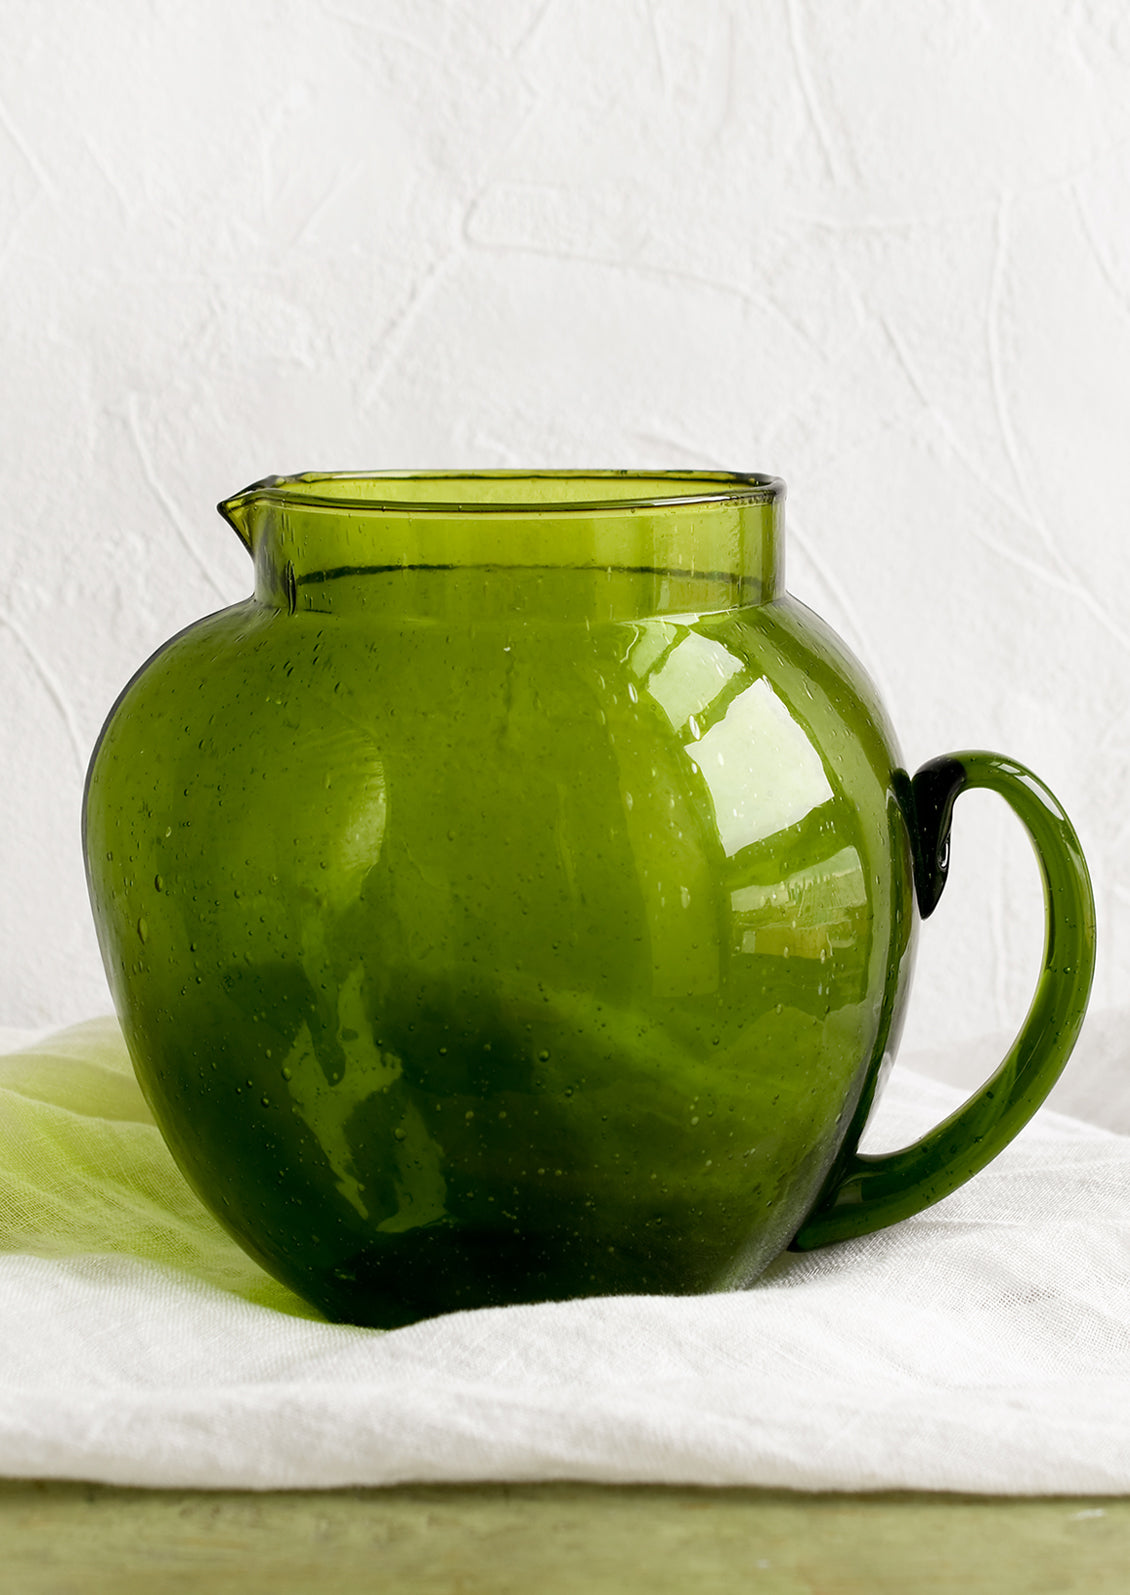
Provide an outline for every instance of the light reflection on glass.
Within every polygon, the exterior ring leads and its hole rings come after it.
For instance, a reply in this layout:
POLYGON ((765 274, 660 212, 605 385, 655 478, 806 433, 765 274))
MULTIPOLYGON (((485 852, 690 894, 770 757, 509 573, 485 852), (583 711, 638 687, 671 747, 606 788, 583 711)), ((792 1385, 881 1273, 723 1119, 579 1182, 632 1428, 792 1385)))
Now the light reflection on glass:
POLYGON ((761 679, 737 695, 721 721, 685 750, 708 786, 724 851, 729 856, 799 822, 833 795, 820 755, 765 679, 761 679))
POLYGON ((852 845, 771 885, 747 885, 732 891, 730 899, 741 953, 824 960, 838 949, 851 947, 859 940, 861 917, 867 913, 867 885, 858 849, 852 845))
MULTIPOLYGON (((654 977, 664 989, 699 995, 716 989, 725 961, 723 945, 744 964, 749 956, 798 959, 793 1004, 807 1002, 805 981, 812 981, 811 1000, 828 1000, 824 973, 812 967, 830 962, 841 986, 847 967, 868 941, 868 883, 861 856, 839 828, 835 792, 824 761, 803 725, 764 677, 752 678, 750 663, 715 640, 667 621, 641 635, 628 657, 634 674, 680 736, 682 754, 693 768, 698 811, 729 861, 729 888, 722 884, 721 898, 689 873, 695 847, 678 846, 665 861, 661 880, 646 880, 654 977), (683 913, 673 911, 675 890, 683 913)), ((645 826, 639 793, 626 802, 630 828, 645 826)), ((687 812, 678 828, 680 844, 697 829, 687 812)), ((666 793, 670 810, 680 809, 686 798, 673 787, 666 793)), ((645 801, 650 811, 660 791, 655 787, 645 801)), ((650 835, 656 816, 649 812, 645 825, 650 835)))
POLYGON ((692 632, 674 647, 647 683, 649 693, 662 708, 674 729, 681 730, 693 715, 700 714, 712 704, 731 677, 745 667, 743 662, 717 641, 692 632))

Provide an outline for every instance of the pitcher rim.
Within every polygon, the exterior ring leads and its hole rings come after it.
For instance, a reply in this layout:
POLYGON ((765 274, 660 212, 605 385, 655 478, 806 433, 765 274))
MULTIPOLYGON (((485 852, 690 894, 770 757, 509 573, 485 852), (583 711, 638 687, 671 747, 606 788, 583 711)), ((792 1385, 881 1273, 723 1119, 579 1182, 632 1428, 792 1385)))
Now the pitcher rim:
POLYGON ((631 514, 639 511, 725 503, 770 504, 784 500, 786 488, 782 478, 759 472, 744 473, 715 470, 454 469, 428 470, 369 470, 315 471, 263 477, 216 506, 225 519, 255 500, 334 511, 371 512, 386 515, 483 515, 529 517, 631 514), (454 499, 407 499, 299 491, 315 484, 362 482, 450 482, 463 479, 480 483, 494 481, 573 481, 682 484, 684 491, 633 496, 565 498, 529 502, 495 499, 475 503, 454 499))

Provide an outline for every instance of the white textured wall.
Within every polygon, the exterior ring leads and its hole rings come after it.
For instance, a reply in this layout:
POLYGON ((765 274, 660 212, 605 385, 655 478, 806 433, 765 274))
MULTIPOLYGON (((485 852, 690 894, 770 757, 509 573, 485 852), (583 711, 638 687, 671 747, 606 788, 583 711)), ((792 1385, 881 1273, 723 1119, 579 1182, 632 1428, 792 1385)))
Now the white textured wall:
MULTIPOLYGON (((361 0, 0 0, 0 681, 3 687, 0 1022, 28 1024, 81 1016, 108 1006, 85 901, 78 840, 82 770, 103 717, 126 676, 174 629, 248 590, 247 560, 210 506, 258 475, 310 468, 478 465, 718 466, 775 471, 790 482, 790 586, 836 625, 880 682, 911 766, 955 746, 994 745, 1034 764, 1075 815, 1096 876, 1102 946, 1098 1001, 1120 1000, 1130 964, 1128 643, 1130 618, 1130 9, 1116 0, 361 0)), ((960 805, 951 891, 923 938, 913 1037, 958 1038, 1020 1019, 1039 952, 1039 897, 1029 852, 999 802, 973 794, 960 805)))

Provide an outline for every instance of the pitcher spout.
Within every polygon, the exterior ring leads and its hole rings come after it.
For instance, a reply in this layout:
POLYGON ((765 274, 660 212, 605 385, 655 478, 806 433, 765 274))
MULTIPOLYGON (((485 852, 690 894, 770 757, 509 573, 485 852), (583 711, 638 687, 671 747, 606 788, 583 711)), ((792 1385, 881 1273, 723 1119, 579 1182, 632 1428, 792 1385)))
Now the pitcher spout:
POLYGON ((249 553, 254 554, 253 525, 253 511, 261 493, 275 486, 282 479, 276 475, 254 483, 234 496, 218 503, 217 510, 236 532, 249 553))

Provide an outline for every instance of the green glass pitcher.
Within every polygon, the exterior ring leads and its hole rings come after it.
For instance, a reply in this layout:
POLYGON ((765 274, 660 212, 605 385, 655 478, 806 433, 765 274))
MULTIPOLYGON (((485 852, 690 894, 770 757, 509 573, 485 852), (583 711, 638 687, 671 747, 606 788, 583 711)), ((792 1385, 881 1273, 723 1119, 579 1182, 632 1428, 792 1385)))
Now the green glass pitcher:
POLYGON ((687 1293, 744 1287, 781 1251, 859 1235, 914 1213, 955 1189, 1001 1150, 1051 1089, 1078 1034, 1094 968, 1094 908, 1087 872, 1072 826, 1044 785, 1015 762, 984 752, 950 754, 908 777, 872 685, 838 639, 782 585, 784 485, 769 476, 714 473, 329 473, 265 479, 219 507, 254 557, 255 595, 180 632, 132 679, 110 714, 91 762, 84 812, 88 878, 103 960, 140 1083, 180 1168, 221 1224, 269 1271, 334 1319, 389 1327, 453 1309, 608 1293, 687 1293), (996 789, 1029 829, 1043 876, 1048 915, 1044 969, 1019 1038, 989 1083, 921 1142, 888 1156, 862 1156, 856 1145, 898 1041, 918 911, 932 911, 945 879, 951 806, 965 786, 996 789))

